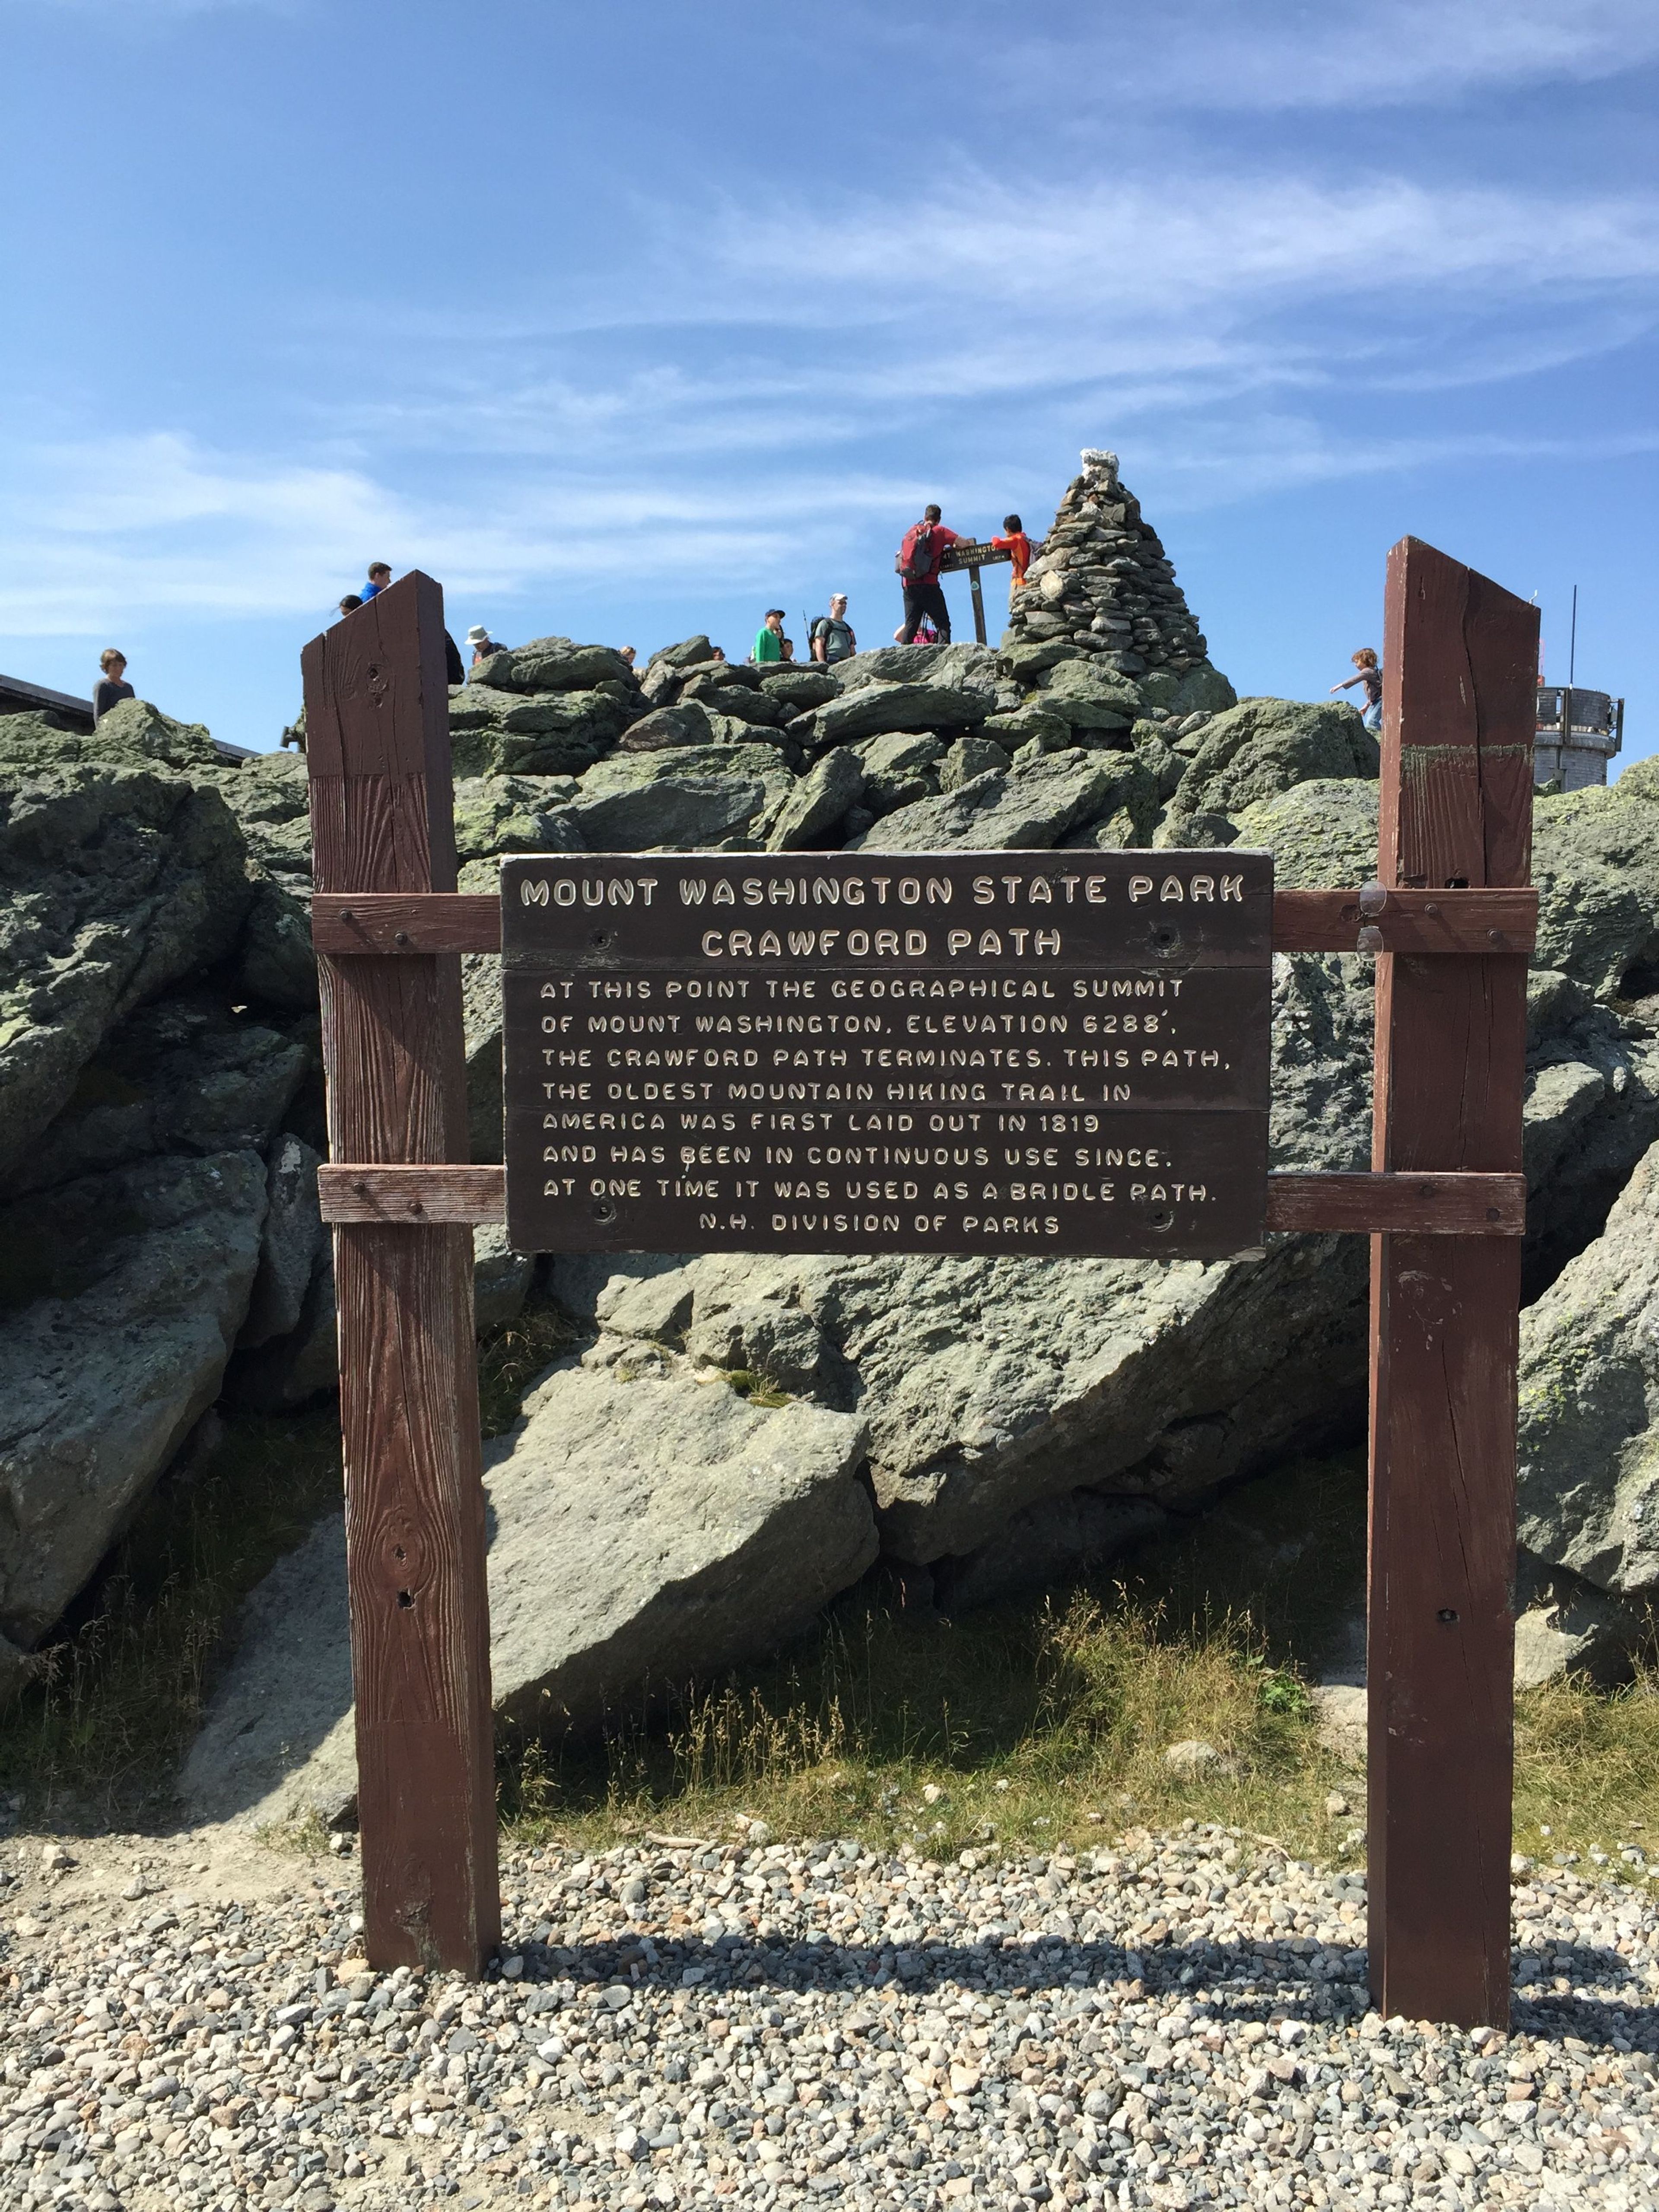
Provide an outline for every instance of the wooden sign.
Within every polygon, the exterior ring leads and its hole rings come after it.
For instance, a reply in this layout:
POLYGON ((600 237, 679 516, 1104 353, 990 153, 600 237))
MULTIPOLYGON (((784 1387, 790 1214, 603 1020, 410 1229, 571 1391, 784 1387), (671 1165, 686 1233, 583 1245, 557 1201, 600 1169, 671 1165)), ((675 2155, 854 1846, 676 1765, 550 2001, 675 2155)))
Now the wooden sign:
MULTIPOLYGON (((989 542, 959 539, 945 549, 940 561, 940 572, 957 572, 1012 562, 1012 549, 1007 545, 999 546, 989 542)), ((1033 558, 1040 550, 1040 541, 1030 541, 1033 558)))
POLYGON ((1273 888, 1268 854, 986 853, 899 859, 860 854, 514 856, 501 865, 508 1239, 518 1250, 952 1252, 1224 1257, 1261 1245, 1266 1188, 1273 888))
POLYGON ((1538 610, 1418 540, 1403 540, 1389 556, 1378 881, 1344 890, 1273 892, 1268 855, 1238 853, 545 856, 505 862, 501 899, 456 892, 441 592, 413 574, 313 641, 304 657, 330 1147, 318 1194, 334 1232, 367 1953, 376 1970, 406 1963, 480 1973, 499 1934, 486 1583, 468 1224, 505 1219, 520 1249, 1108 1253, 1217 1257, 1255 1247, 1267 1231, 1372 1234, 1369 1969, 1381 2011, 1473 2025, 1507 2025, 1516 1400, 1526 969, 1538 903, 1528 884, 1538 610), (1268 950, 1375 957, 1377 1035, 1373 1172, 1266 1175, 1268 950), (508 1166, 466 1162, 459 954, 501 951, 507 1012, 508 1166))

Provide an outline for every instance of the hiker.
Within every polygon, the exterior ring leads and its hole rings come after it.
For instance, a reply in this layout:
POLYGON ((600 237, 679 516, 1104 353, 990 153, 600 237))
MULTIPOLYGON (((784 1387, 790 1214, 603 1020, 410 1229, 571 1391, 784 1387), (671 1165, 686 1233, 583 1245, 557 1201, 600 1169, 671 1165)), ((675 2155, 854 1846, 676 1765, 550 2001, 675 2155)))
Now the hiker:
POLYGON ((751 658, 756 664, 775 664, 784 660, 782 623, 785 618, 783 609, 774 608, 767 611, 763 626, 757 635, 751 658))
POLYGON ((338 603, 338 612, 342 617, 357 610, 365 603, 361 595, 347 594, 338 603))
POLYGON ((446 627, 444 636, 447 685, 452 688, 462 685, 466 681, 466 673, 459 647, 446 627))
POLYGON ((857 652, 855 634, 846 618, 848 596, 843 592, 830 595, 829 616, 818 617, 812 623, 810 635, 810 655, 815 662, 829 665, 853 657, 857 652))
POLYGON ((619 655, 630 669, 635 666, 637 656, 637 648, 630 644, 619 648, 619 655))
POLYGON ((1011 592, 1024 586, 1027 569, 1032 556, 1032 546, 1018 514, 1004 517, 1003 530, 1006 534, 992 539, 991 544, 999 550, 1009 549, 1012 553, 1012 575, 1011 592))
POLYGON ((492 638, 486 627, 481 624, 474 624, 466 634, 467 642, 472 650, 471 665, 475 668, 483 660, 504 648, 492 638))
POLYGON ((134 688, 124 680, 126 659, 118 648, 110 647, 100 655, 100 665, 104 675, 94 687, 93 703, 94 724, 119 701, 135 696, 134 688))
POLYGON ((938 641, 949 643, 951 635, 950 613, 939 580, 941 558, 948 547, 958 541, 959 534, 942 526, 940 507, 929 504, 922 519, 907 532, 895 562, 902 583, 904 619, 895 641, 904 643, 915 641, 917 628, 923 616, 930 617, 936 628, 938 641))
POLYGON ((373 599, 388 587, 392 580, 392 571, 389 565, 382 562, 378 562, 368 566, 367 584, 362 598, 366 601, 373 599))
POLYGON ((907 642, 925 645, 933 645, 941 641, 929 616, 924 614, 915 629, 914 635, 907 638, 906 625, 902 624, 893 633, 894 643, 907 642))
POLYGON ((1365 703, 1362 716, 1364 726, 1373 732, 1380 731, 1382 726, 1382 674, 1376 650, 1368 647, 1356 651, 1352 656, 1357 674, 1331 687, 1331 696, 1358 684, 1364 685, 1365 703))

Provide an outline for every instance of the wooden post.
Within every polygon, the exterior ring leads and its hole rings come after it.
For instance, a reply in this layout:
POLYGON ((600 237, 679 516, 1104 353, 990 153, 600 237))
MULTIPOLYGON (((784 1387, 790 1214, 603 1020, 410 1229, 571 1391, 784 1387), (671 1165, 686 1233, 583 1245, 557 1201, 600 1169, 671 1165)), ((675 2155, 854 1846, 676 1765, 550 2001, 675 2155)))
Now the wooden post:
MULTIPOLYGON (((483 1512, 469 1227, 363 1222, 334 1227, 346 1514, 367 1953, 377 1970, 404 1964, 478 1974, 500 1936, 483 1512)), ((316 887, 321 893, 454 891, 455 876, 442 595, 437 583, 415 571, 312 641, 302 655, 316 887)), ((326 956, 319 960, 331 1152, 343 1163, 465 1161, 467 1152, 459 957, 326 956)))
POLYGON ((987 643, 987 628, 982 595, 980 568, 976 565, 969 568, 970 589, 976 641, 982 645, 987 643))
MULTIPOLYGON (((1370 1522, 1369 1610, 1370 1961, 1373 2000, 1385 2015, 1506 2027, 1509 2012, 1516 1405, 1521 1248, 1514 1238, 1378 1235, 1372 1239, 1370 1522)), ((1387 574, 1379 875, 1386 888, 1524 885, 1529 875, 1538 611, 1425 544, 1407 538, 1391 551, 1387 574)), ((1373 1168, 1388 1171, 1520 1170, 1527 958, 1501 950, 1484 956, 1378 956, 1373 1168)))

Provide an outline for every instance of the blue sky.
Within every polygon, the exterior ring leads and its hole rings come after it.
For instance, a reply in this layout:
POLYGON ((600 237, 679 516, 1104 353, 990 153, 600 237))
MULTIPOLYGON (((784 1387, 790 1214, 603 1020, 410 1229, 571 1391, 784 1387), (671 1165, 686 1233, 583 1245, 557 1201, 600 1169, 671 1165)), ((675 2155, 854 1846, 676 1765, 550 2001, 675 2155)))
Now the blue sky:
POLYGON ((926 498, 962 528, 988 529, 1012 507, 1040 529, 1085 444, 1116 448, 1224 668, 1241 690, 1317 695, 1378 632, 1385 549, 1412 531, 1542 603, 1548 675, 1565 676, 1568 595, 1579 584, 1578 679, 1627 696, 1629 757, 1659 745, 1655 646, 1659 11, 1650 0, 1340 0, 904 7, 501 0, 5 0, 4 327, 0 332, 0 670, 85 694, 101 646, 121 644, 141 694, 241 744, 271 745, 298 703, 298 649, 374 556, 444 581, 451 626, 655 645, 703 628, 737 653, 773 602, 798 620, 844 586, 864 642, 884 641, 899 617, 891 550, 926 498))

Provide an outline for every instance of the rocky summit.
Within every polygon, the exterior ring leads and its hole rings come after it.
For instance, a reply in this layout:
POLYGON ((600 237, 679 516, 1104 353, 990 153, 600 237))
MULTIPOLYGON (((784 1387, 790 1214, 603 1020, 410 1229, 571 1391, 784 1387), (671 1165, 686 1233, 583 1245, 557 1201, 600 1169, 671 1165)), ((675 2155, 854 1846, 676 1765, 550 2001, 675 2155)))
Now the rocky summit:
MULTIPOLYGON (((488 1455, 496 1685, 503 1705, 545 1729, 592 1729, 614 1708, 781 1644, 883 1556, 944 1608, 1097 1562, 1301 1451, 1352 1440, 1364 1425, 1365 1248, 1358 1238, 1272 1237, 1261 1258, 1200 1261, 662 1255, 602 1261, 519 1255, 487 1230, 474 1238, 479 1325, 499 1328, 532 1292, 562 1305, 570 1341, 488 1455)), ((305 761, 288 752, 228 762, 203 732, 133 700, 82 737, 35 713, 0 721, 0 1680, 18 1681, 159 1481, 185 1468, 226 1411, 278 1421, 335 1385, 331 1251, 316 1210, 322 1117, 305 761)), ((1086 453, 995 646, 885 647, 830 667, 735 664, 698 633, 632 665, 611 648, 551 634, 495 654, 450 696, 462 886, 488 890, 503 854, 694 848, 735 854, 1267 848, 1285 885, 1352 885, 1375 869, 1377 748, 1348 705, 1234 696, 1112 455, 1086 453)), ((1539 799, 1534 846, 1544 913, 1528 1000, 1521 1666, 1528 1679, 1576 1665, 1617 1675, 1659 1575, 1653 1431, 1659 1067, 1659 782, 1636 769, 1612 788, 1539 799)), ((181 1786, 198 1812, 258 1820, 313 1805, 335 1817, 351 1786, 338 1517, 325 1522, 253 1596, 181 1786)), ((1373 974, 1360 957, 1295 955, 1274 961, 1273 1161, 1279 1168, 1354 1169, 1368 1159, 1373 974)), ((472 1156, 501 1157, 500 966, 478 954, 464 962, 466 1073, 472 1156)))

